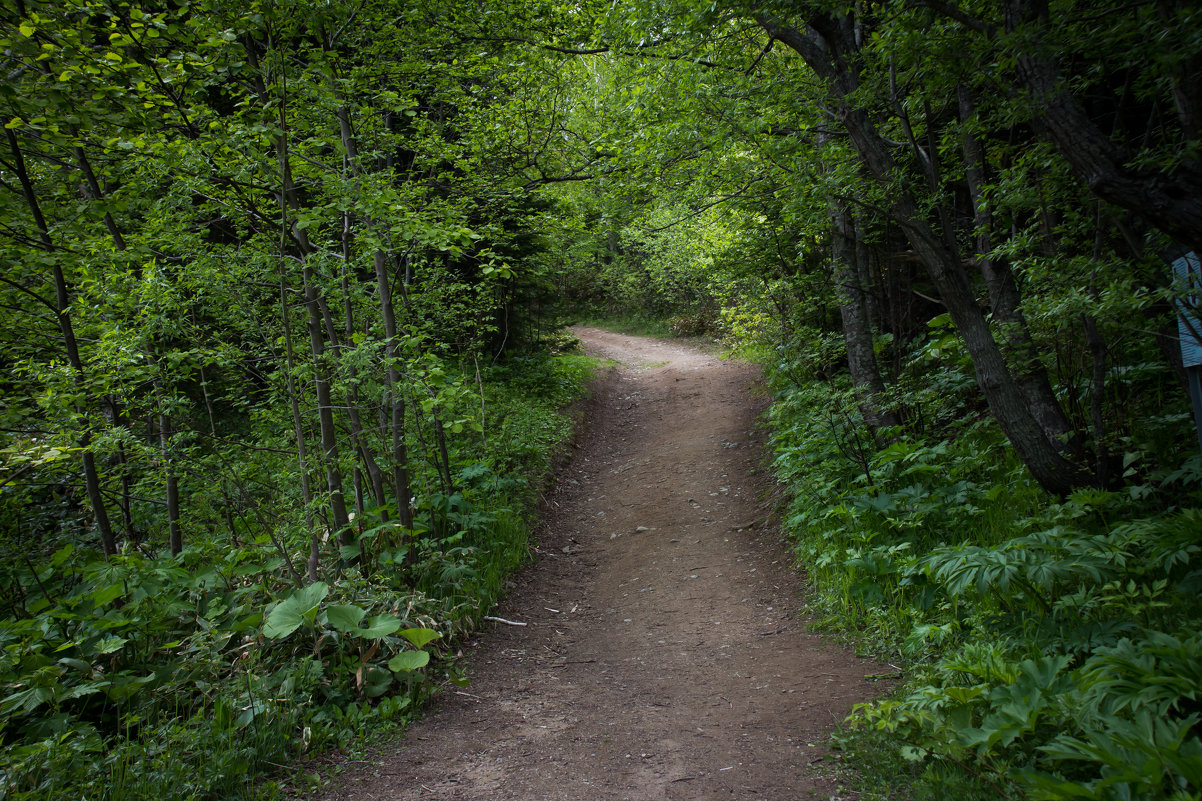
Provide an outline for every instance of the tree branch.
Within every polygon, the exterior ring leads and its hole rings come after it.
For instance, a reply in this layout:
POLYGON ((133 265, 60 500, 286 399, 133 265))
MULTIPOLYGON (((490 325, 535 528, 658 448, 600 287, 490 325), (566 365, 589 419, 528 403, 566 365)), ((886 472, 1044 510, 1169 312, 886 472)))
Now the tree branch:
POLYGON ((643 229, 643 233, 647 234, 659 232, 671 228, 697 216, 714 207, 739 197, 746 193, 751 186, 763 179, 761 178, 755 178, 738 190, 730 194, 722 196, 713 201, 698 208, 694 211, 666 225, 648 229, 643 229))

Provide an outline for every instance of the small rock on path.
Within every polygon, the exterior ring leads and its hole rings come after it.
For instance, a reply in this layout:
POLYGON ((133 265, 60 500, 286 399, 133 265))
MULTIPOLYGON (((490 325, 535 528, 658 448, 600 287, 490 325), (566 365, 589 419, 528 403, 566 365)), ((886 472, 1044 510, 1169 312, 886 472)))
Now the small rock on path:
POLYGON ((754 422, 767 400, 753 391, 760 377, 754 365, 716 358, 682 344, 578 327, 587 351, 620 363, 599 381, 586 405, 584 438, 549 496, 535 564, 520 574, 496 616, 529 624, 519 628, 500 624, 466 644, 473 684, 464 691, 447 690, 398 742, 375 749, 366 762, 344 772, 320 798, 367 801, 531 799, 544 800, 756 799, 760 801, 849 798, 825 758, 827 736, 854 704, 880 692, 866 677, 886 671, 808 632, 798 614, 800 583, 766 501, 773 481, 762 474, 762 436, 754 422))

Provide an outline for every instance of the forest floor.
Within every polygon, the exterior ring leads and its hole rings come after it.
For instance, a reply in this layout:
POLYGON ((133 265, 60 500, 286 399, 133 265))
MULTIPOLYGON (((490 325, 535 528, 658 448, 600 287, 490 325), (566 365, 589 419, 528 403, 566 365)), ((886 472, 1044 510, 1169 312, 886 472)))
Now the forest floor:
POLYGON ((468 689, 447 688, 398 741, 378 746, 340 774, 319 798, 344 801, 460 800, 756 799, 774 801, 855 797, 842 786, 841 765, 826 749, 829 734, 854 704, 884 691, 867 677, 891 672, 807 632, 799 611, 803 586, 773 519, 775 484, 767 472, 756 418, 766 404, 755 366, 711 355, 680 343, 578 328, 588 353, 618 362, 597 379, 585 407, 582 435, 547 498, 545 520, 537 535, 535 561, 517 576, 496 615, 525 626, 495 624, 462 646, 472 679, 468 689))

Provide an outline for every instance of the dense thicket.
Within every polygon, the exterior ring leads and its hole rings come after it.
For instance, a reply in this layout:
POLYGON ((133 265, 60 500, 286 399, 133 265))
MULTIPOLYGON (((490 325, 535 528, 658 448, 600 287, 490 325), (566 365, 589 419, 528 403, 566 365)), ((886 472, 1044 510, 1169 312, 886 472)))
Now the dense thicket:
POLYGON ((1202 787, 1197 688, 1201 464, 1186 391, 1176 311, 1190 300, 1168 263, 1202 246, 1199 13, 1188 3, 966 2, 781 3, 457 4, 372 0, 356 5, 9 1, 2 13, 4 143, 0 143, 0 358, 3 364, 4 675, 5 776, 14 797, 71 793, 85 773, 110 794, 171 784, 171 745, 203 740, 210 767, 188 792, 216 792, 311 729, 326 737, 409 703, 432 636, 479 612, 522 547, 520 478, 536 475, 561 427, 549 413, 579 386, 579 364, 541 358, 563 316, 603 313, 665 318, 676 332, 717 336, 766 362, 775 390, 776 467, 791 496, 786 523, 819 592, 814 607, 906 664, 910 683, 899 697, 860 712, 860 731, 880 732, 914 775, 1026 797, 1195 798, 1202 787), (307 713, 265 698, 314 700, 307 713))
POLYGON ((553 63, 536 53, 482 41, 477 27, 522 24, 441 3, 127 3, 82 1, 5 3, 0 18, 4 137, 0 152, 0 357, 3 361, 0 624, 3 750, 0 778, 5 798, 207 796, 245 790, 258 766, 316 740, 352 737, 362 719, 396 716, 447 672, 429 667, 431 641, 477 621, 525 551, 525 518, 567 424, 556 412, 582 389, 583 363, 550 359, 539 309, 550 251, 536 224, 548 205, 534 193, 546 157, 539 145, 556 130, 553 63))

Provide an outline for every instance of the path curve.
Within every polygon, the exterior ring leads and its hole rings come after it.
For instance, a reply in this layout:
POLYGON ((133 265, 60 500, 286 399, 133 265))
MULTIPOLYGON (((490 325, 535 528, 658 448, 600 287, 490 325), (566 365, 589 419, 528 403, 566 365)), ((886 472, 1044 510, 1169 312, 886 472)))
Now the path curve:
POLYGON ((345 772, 321 798, 390 801, 445 799, 458 801, 545 800, 756 799, 770 801, 839 797, 838 777, 823 743, 852 705, 878 692, 865 677, 883 670, 807 632, 798 614, 800 582, 769 514, 772 481, 762 474, 762 436, 754 424, 765 403, 755 366, 712 356, 682 344, 577 327, 588 352, 620 363, 600 380, 586 407, 586 432, 548 499, 548 520, 538 534, 537 561, 517 577, 497 616, 529 624, 523 627, 500 625, 465 644, 473 681, 465 691, 447 691, 397 743, 374 750, 365 763, 345 772))

